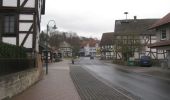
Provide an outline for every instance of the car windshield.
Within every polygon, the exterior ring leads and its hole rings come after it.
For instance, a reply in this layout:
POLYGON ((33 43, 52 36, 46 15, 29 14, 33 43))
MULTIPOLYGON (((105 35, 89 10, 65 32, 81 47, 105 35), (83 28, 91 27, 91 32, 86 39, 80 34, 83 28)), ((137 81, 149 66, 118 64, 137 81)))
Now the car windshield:
POLYGON ((149 60, 151 58, 148 56, 142 56, 141 59, 149 60))

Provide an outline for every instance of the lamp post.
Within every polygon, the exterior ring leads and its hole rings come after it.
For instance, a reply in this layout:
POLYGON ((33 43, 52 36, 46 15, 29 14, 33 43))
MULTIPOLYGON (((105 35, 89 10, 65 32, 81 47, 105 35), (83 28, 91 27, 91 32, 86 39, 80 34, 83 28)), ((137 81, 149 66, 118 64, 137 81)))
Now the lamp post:
POLYGON ((46 47, 46 51, 45 49, 46 53, 45 51, 46 55, 46 59, 45 63, 46 67, 46 74, 48 74, 48 42, 47 37, 48 39, 49 26, 50 22, 53 22, 54 24, 53 29, 57 29, 56 24, 57 23, 53 20, 49 20, 47 26, 47 30, 46 41, 46 45, 45 43, 46 47))

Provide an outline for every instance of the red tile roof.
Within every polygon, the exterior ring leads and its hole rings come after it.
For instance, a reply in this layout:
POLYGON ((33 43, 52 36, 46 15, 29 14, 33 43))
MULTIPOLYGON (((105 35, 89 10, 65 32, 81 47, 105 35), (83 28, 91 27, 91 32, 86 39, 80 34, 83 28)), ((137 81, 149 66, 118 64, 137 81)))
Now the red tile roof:
POLYGON ((154 24, 149 28, 152 29, 166 24, 170 23, 170 13, 169 13, 161 19, 159 20, 154 24))
POLYGON ((90 47, 95 47, 98 42, 99 44, 99 41, 97 40, 91 39, 87 41, 83 41, 81 44, 81 47, 83 47, 87 45, 88 43, 90 47))
POLYGON ((154 48, 159 47, 170 46, 170 40, 165 40, 163 41, 157 42, 147 46, 150 48, 154 48))

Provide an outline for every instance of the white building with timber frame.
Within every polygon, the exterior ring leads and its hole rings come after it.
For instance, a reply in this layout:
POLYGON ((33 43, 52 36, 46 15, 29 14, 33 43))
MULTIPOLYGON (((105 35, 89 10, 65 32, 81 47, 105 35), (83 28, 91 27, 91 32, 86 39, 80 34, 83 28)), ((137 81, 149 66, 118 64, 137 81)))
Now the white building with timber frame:
POLYGON ((166 55, 166 51, 164 50, 158 50, 154 48, 150 48, 147 46, 155 42, 156 42, 156 36, 154 33, 156 32, 153 30, 149 30, 152 24, 159 20, 160 19, 136 19, 136 17, 133 18, 135 19, 120 20, 116 20, 115 23, 115 30, 113 36, 114 34, 114 56, 115 60, 120 61, 125 60, 125 56, 127 56, 127 58, 132 57, 133 57, 136 59, 140 59, 142 55, 143 56, 149 56, 154 60, 157 62, 159 62, 159 60, 161 60, 165 59, 166 55), (122 51, 123 52, 128 52, 128 50, 134 53, 132 54, 126 55, 123 56, 122 51))
POLYGON ((33 52, 37 52, 38 50, 38 38, 40 31, 41 14, 45 14, 45 0, 0 0, 0 41, 3 42, 25 47, 28 51, 33 52))

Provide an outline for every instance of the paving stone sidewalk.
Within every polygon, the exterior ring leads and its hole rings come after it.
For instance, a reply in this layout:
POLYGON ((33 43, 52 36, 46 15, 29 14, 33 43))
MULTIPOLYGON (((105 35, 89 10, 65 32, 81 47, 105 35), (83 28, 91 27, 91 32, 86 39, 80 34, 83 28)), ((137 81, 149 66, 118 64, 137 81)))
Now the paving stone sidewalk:
POLYGON ((89 73, 78 65, 72 65, 70 69, 70 74, 74 83, 81 98, 81 100, 135 100, 125 94, 122 93, 106 85, 94 77, 89 73))
POLYGON ((64 60, 64 61, 57 63, 49 64, 49 74, 44 76, 43 80, 39 81, 38 83, 34 85, 24 92, 18 95, 11 99, 12 100, 80 100, 80 98, 72 81, 69 72, 69 65, 70 61, 68 60, 64 60))

